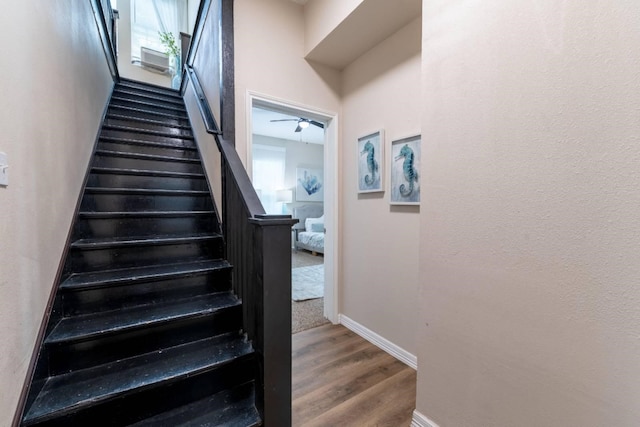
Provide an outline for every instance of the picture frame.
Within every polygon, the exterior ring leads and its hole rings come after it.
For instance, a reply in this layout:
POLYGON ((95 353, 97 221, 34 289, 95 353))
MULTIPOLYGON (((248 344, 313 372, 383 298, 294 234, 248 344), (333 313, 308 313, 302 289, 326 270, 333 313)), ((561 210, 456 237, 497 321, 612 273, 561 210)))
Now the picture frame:
POLYGON ((384 170, 385 166, 384 159, 384 151, 385 146, 384 131, 381 129, 377 131, 358 138, 357 143, 357 167, 358 193, 384 192, 384 170))
POLYGON ((316 167, 296 167, 296 186, 295 197, 297 202, 324 202, 324 186, 323 169, 316 167))
POLYGON ((420 185, 419 178, 421 163, 421 134, 409 137, 391 141, 390 170, 390 205, 420 205, 420 185))

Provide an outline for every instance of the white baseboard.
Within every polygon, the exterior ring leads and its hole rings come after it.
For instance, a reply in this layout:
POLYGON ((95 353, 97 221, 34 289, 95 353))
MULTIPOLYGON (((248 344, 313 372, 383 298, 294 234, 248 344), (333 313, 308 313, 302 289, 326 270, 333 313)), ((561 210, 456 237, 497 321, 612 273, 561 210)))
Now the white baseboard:
POLYGON ((412 418, 411 427, 439 427, 436 423, 432 421, 422 414, 416 410, 414 410, 412 418))
POLYGON ((339 314, 339 323, 373 344, 396 358, 415 370, 417 370, 417 357, 381 336, 343 314, 339 314))

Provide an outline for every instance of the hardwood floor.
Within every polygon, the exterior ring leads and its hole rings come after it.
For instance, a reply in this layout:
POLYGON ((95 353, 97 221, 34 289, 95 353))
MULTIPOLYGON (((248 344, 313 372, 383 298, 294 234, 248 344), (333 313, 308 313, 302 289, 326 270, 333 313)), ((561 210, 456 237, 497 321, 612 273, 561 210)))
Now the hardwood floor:
POLYGON ((371 426, 385 426, 392 427, 409 426, 415 404, 416 382, 416 372, 409 367, 342 326, 338 325, 325 325, 293 335, 293 381, 292 423, 294 427, 371 426))

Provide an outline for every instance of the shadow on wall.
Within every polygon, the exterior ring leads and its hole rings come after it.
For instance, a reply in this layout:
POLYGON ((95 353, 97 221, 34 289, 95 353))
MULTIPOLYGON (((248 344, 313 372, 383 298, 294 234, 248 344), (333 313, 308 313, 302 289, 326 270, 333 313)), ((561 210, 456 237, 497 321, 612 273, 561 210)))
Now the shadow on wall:
POLYGON ((367 65, 359 68, 367 71, 359 76, 356 85, 349 85, 349 91, 342 94, 342 96, 347 96, 395 68, 417 56, 421 56, 422 42, 422 20, 420 16, 399 31, 400 32, 409 32, 409 37, 392 37, 380 43, 376 48, 377 55, 371 56, 365 53, 355 61, 361 61, 367 65), (385 61, 378 61, 380 53, 382 51, 385 61), (406 43, 407 38, 412 42, 406 43))
POLYGON ((341 72, 335 69, 320 63, 310 60, 305 60, 309 65, 316 73, 327 85, 331 91, 334 96, 339 97, 341 96, 341 82, 342 78, 341 76, 341 72))

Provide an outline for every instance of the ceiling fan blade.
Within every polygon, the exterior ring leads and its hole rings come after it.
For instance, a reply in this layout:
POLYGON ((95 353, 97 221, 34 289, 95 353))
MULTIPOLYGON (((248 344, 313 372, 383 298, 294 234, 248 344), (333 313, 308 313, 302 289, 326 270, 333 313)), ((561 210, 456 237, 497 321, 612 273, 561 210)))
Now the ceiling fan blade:
POLYGON ((316 126, 322 129, 324 129, 324 124, 313 120, 312 120, 307 121, 311 124, 316 126))
POLYGON ((299 119, 276 119, 274 120, 270 120, 270 122, 274 122, 289 121, 299 121, 299 119))
POLYGON ((294 132, 301 132, 302 128, 302 127, 299 126, 301 125, 298 125, 295 130, 294 132))

